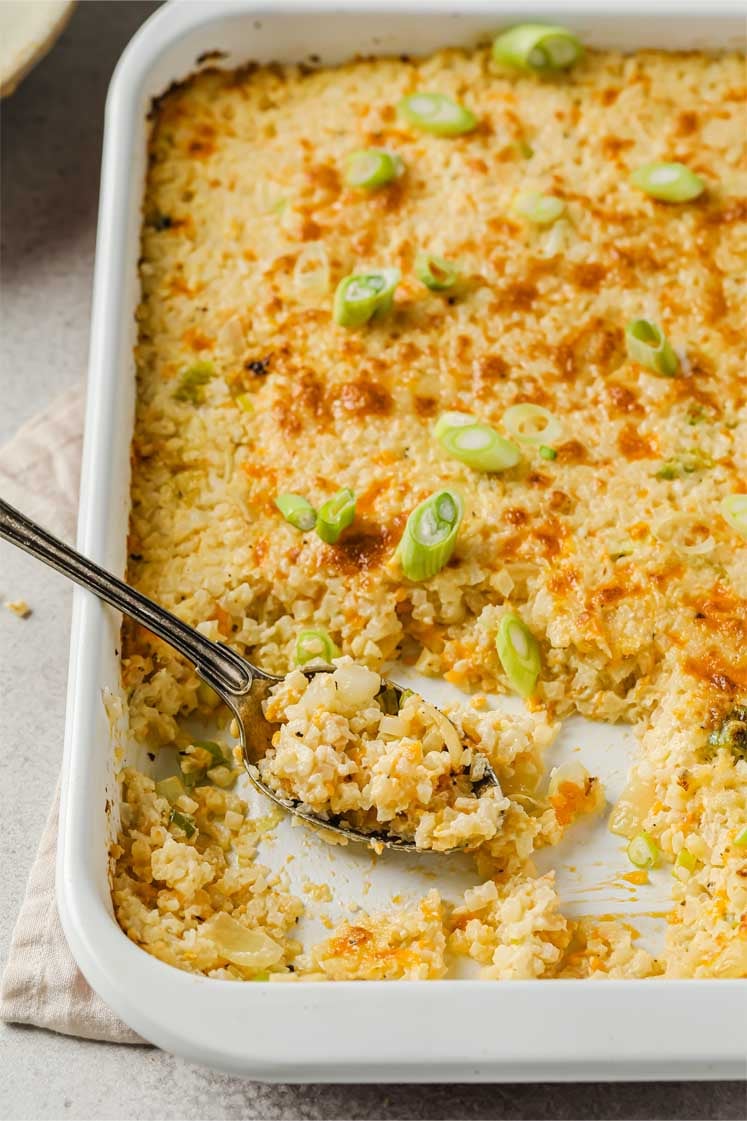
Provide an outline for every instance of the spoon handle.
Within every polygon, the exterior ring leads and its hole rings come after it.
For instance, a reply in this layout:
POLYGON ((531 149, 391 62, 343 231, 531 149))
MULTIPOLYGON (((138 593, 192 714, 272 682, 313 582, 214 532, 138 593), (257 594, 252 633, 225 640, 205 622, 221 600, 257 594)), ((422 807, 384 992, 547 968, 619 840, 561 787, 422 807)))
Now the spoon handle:
POLYGON ((221 643, 215 643, 162 607, 91 561, 46 531, 0 498, 0 536, 58 571, 94 594, 100 599, 127 615, 172 646, 193 663, 202 678, 222 694, 242 695, 249 691, 254 677, 253 667, 237 653, 221 643))

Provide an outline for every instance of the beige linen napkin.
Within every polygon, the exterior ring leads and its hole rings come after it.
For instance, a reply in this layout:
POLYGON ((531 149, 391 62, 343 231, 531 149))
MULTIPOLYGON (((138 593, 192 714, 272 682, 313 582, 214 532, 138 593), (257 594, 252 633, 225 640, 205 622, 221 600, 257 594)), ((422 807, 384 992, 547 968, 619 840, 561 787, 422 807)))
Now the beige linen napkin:
MULTIPOLYGON (((78 968, 67 945, 58 914, 55 897, 55 865, 60 794, 57 790, 27 885, 26 893, 14 931, 0 990, 0 1020, 30 1024, 79 1037, 125 1043, 145 1042, 119 1019, 92 990, 78 968)), ((0 452, 0 496, 58 535, 70 540, 75 529, 82 435, 84 393, 80 387, 65 394, 44 413, 26 424, 0 452)))

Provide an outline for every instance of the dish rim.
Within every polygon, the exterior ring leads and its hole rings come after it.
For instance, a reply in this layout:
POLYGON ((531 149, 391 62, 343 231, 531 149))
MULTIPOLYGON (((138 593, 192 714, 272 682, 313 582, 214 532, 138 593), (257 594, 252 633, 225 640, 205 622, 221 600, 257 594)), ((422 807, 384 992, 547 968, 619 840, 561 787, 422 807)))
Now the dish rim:
MULTIPOLYGON (((98 748, 95 732, 100 652, 116 630, 116 616, 76 587, 74 596, 57 872, 57 904, 71 951, 90 984, 124 1021, 149 1040, 188 1059, 241 1075, 282 1081, 543 1081, 744 1077, 745 1055, 739 1033, 747 984, 738 980, 633 980, 594 985, 573 980, 496 982, 491 981, 355 982, 235 985, 182 972, 137 948, 118 927, 103 896, 90 851, 96 830, 92 809, 102 792, 93 790, 87 761, 98 748), (345 1025, 365 1000, 366 1029, 350 1032, 345 1025), (262 1030, 245 1043, 245 1027, 261 1017, 262 1030), (460 1023, 459 1039, 452 1038, 451 1023, 460 1023), (574 1000, 574 1017, 569 1018, 568 999, 574 1000)), ((166 49, 181 38, 230 17, 262 18, 265 23, 290 14, 349 12, 364 20, 396 12, 435 18, 453 18, 453 4, 430 0, 372 0, 343 4, 322 0, 277 0, 273 4, 215 0, 181 0, 157 10, 131 41, 115 70, 107 102, 95 273, 78 540, 80 551, 104 564, 111 555, 116 527, 110 499, 114 478, 113 447, 119 363, 110 356, 120 354, 130 328, 120 312, 129 302, 126 262, 134 200, 139 213, 140 187, 128 174, 140 138, 144 84, 166 49)), ((698 19, 703 26, 733 19, 737 9, 728 4, 705 11, 689 0, 673 9, 662 1, 631 6, 620 0, 604 5, 545 3, 532 8, 532 16, 574 22, 614 15, 642 19, 698 19)), ((530 18, 520 3, 472 1, 459 7, 459 16, 483 17, 494 14, 496 24, 530 18)))

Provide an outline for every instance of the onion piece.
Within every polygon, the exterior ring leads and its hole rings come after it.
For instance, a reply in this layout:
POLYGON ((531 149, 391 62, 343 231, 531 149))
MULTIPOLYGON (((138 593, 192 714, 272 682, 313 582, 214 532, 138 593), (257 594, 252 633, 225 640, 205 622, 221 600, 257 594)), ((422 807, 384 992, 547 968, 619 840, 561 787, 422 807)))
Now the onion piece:
POLYGON ((693 515, 683 513, 672 515, 663 519, 654 529, 654 534, 658 540, 665 544, 669 544, 683 554, 694 556, 704 556, 713 551, 716 543, 714 537, 710 533, 702 540, 694 542, 687 541, 688 532, 699 529, 708 532, 702 520, 693 515))
POLYGON ((264 969, 276 964, 283 958, 283 948, 263 931, 250 929, 234 918, 224 912, 220 912, 206 921, 200 929, 200 934, 208 937, 215 944, 220 955, 233 964, 250 969, 264 969))
POLYGON ((528 403, 523 403, 510 406, 504 414, 502 420, 504 426, 514 439, 528 444, 539 445, 551 445, 556 442, 562 433, 562 428, 558 419, 547 409, 539 405, 528 403))
POLYGON ((330 266, 327 250, 323 243, 317 242, 309 242, 302 250, 298 256, 292 274, 292 282, 297 294, 304 297, 313 297, 326 295, 330 288, 330 266))
POLYGON ((720 504, 719 508, 721 515, 732 528, 743 537, 747 538, 747 494, 736 493, 726 496, 720 504))

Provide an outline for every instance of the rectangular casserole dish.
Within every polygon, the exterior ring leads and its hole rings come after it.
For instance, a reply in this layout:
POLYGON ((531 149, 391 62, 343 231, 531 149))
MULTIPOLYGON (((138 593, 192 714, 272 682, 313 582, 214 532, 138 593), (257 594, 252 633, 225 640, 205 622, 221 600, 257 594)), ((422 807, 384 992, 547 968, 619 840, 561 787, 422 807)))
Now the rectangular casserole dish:
MULTIPOLYGON (((744 1073, 743 1017, 746 988, 742 981, 632 981, 593 985, 576 982, 462 981, 280 985, 224 983, 180 972, 143 953, 124 936, 112 915, 107 874, 118 757, 106 745, 117 747, 116 706, 106 701, 119 693, 119 617, 78 590, 75 594, 58 871, 58 902, 72 952, 92 986, 127 1023, 155 1044, 195 1061, 248 1077, 293 1081, 512 1081, 739 1077, 744 1073)), ((596 13, 591 6, 547 4, 531 9, 499 3, 452 6, 411 0, 406 4, 208 3, 185 1, 164 6, 135 37, 118 66, 108 99, 92 328, 88 407, 78 543, 83 552, 117 572, 124 571, 129 500, 129 458, 134 398, 133 355, 142 186, 145 170, 147 116, 152 98, 195 70, 205 52, 222 51, 220 65, 231 69, 249 60, 294 62, 316 56, 332 65, 358 54, 427 53, 446 45, 466 45, 490 36, 498 27, 533 18, 563 22, 591 46, 701 48, 742 45, 743 19, 736 7, 699 12, 694 6, 632 8, 620 2, 596 13)))

